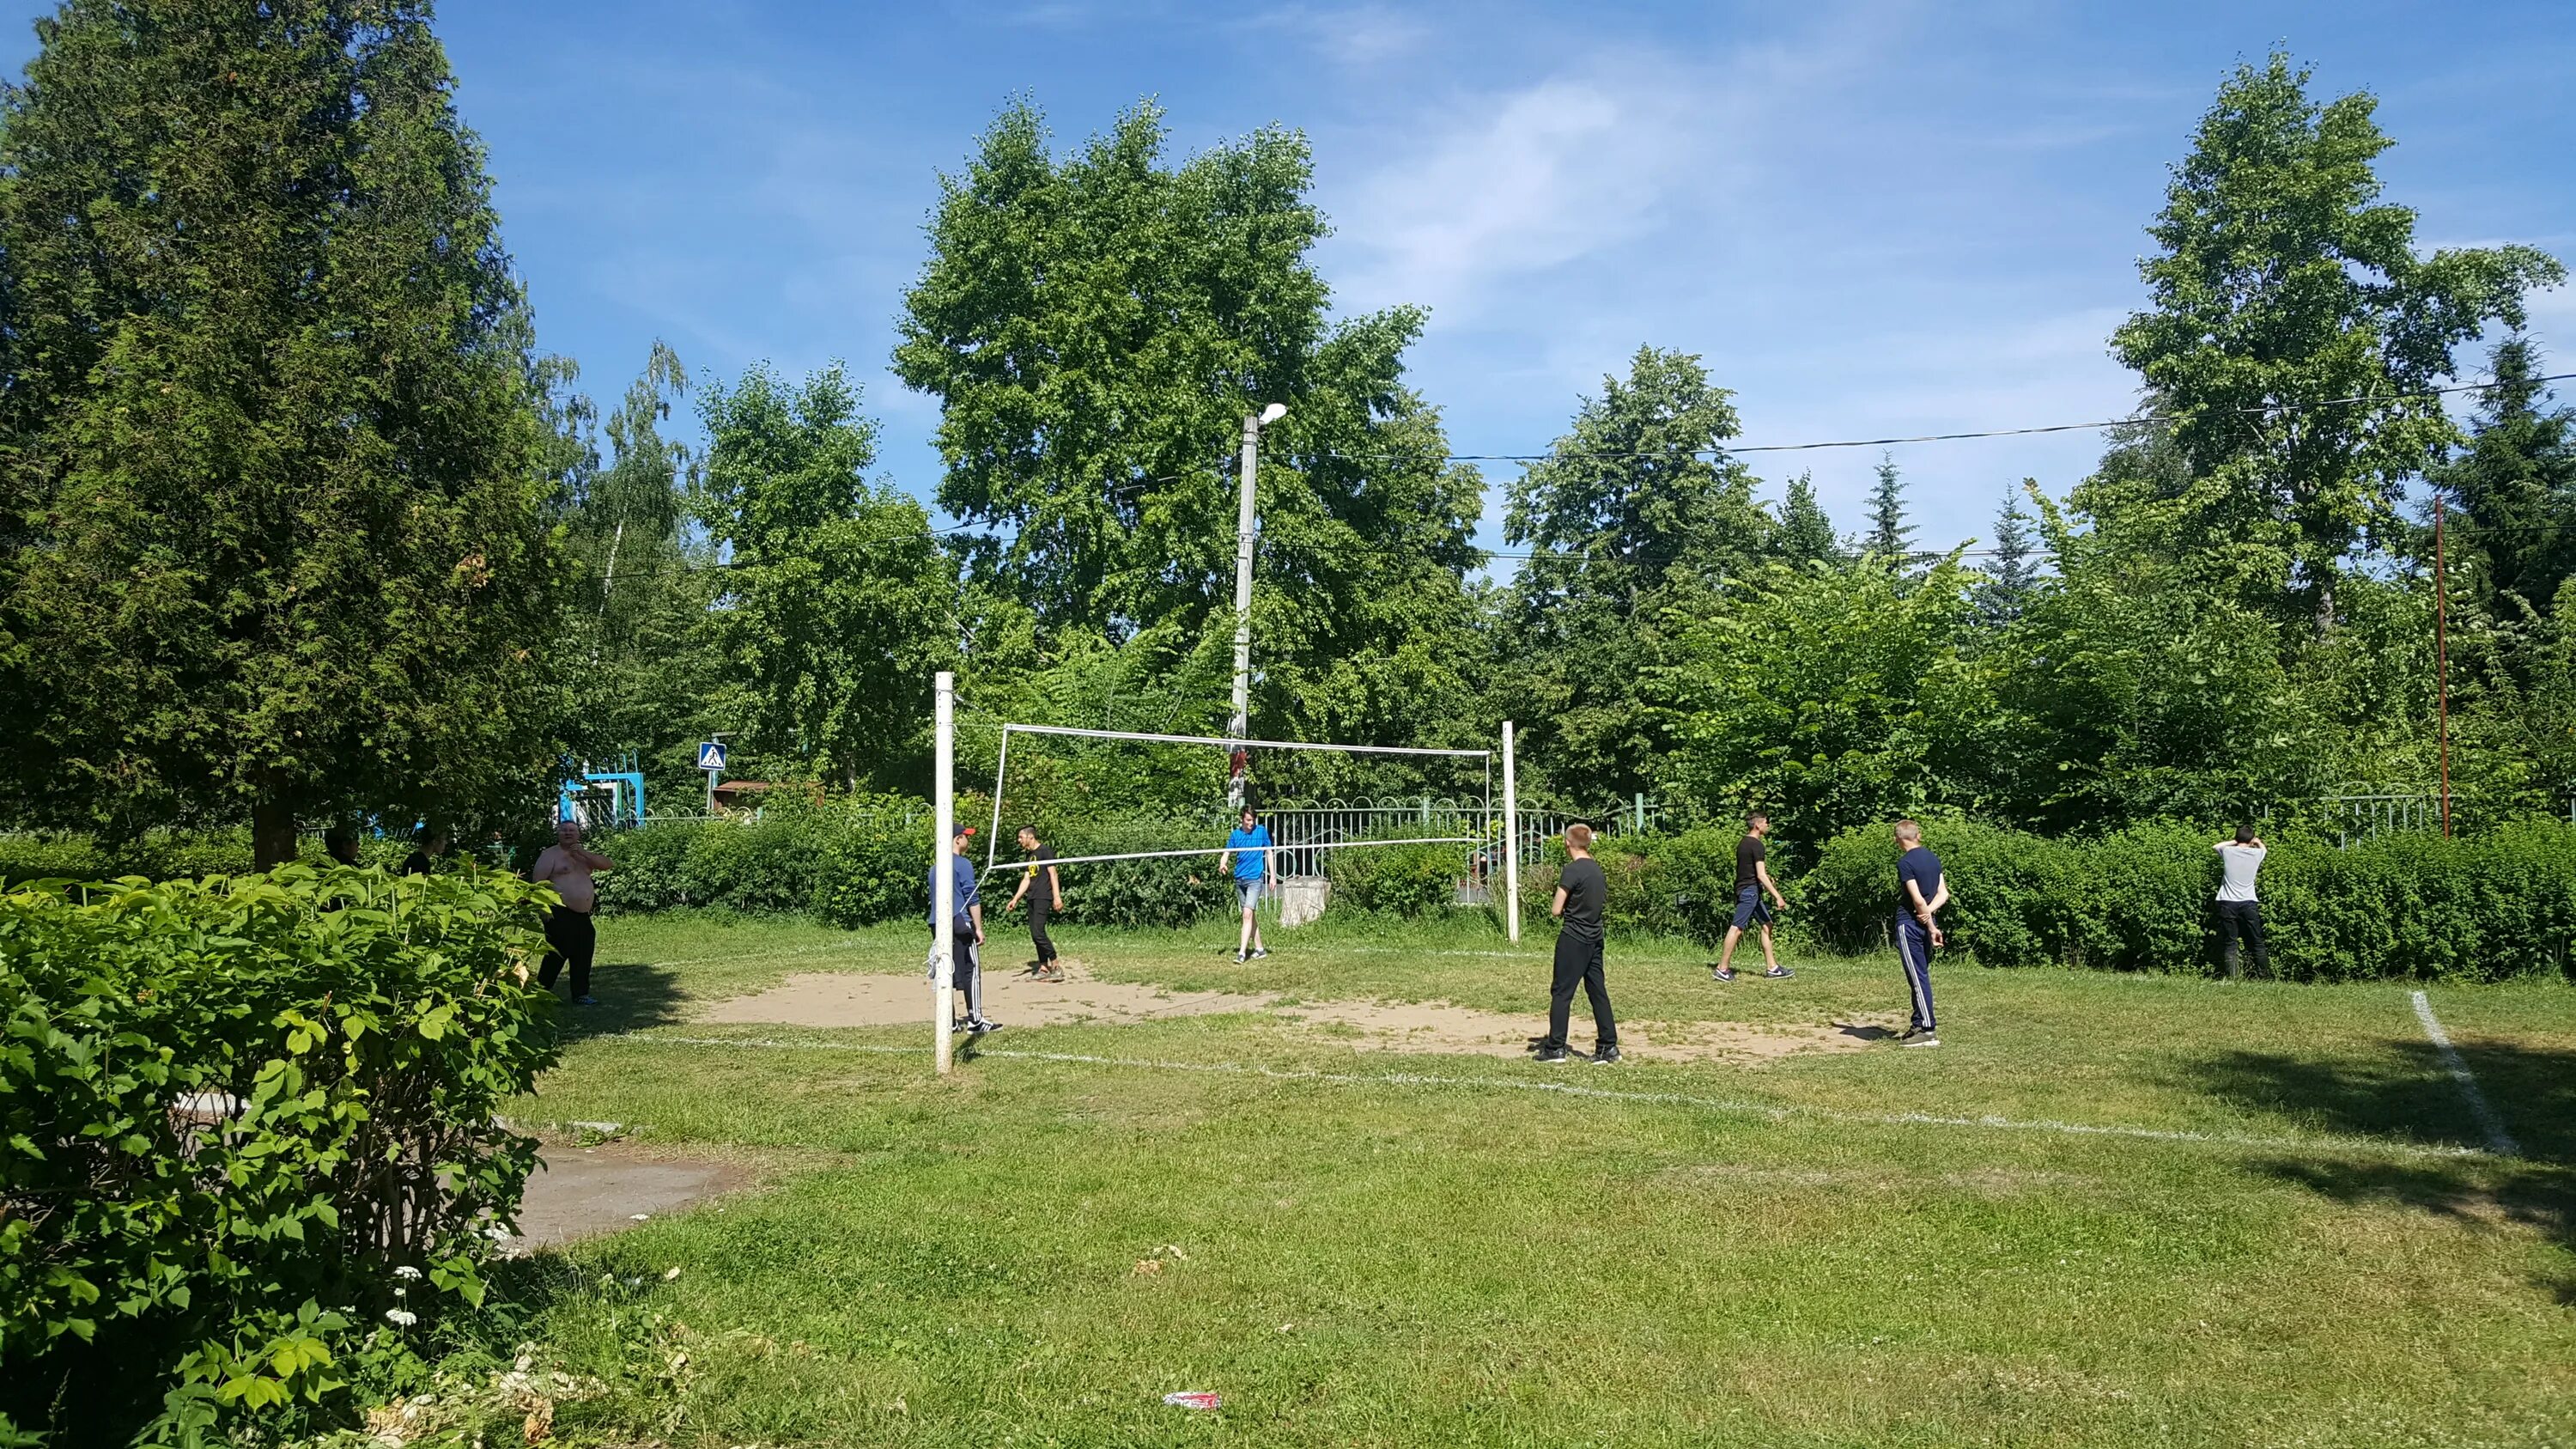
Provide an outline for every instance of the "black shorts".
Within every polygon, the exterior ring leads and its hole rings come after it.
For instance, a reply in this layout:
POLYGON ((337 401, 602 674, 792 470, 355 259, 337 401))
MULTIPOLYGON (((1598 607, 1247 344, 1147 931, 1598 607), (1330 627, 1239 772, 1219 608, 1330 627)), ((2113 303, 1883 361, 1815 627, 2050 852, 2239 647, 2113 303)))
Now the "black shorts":
POLYGON ((1774 915, 1758 884, 1738 887, 1732 925, 1735 930, 1744 930, 1758 922, 1764 926, 1772 923, 1774 915))

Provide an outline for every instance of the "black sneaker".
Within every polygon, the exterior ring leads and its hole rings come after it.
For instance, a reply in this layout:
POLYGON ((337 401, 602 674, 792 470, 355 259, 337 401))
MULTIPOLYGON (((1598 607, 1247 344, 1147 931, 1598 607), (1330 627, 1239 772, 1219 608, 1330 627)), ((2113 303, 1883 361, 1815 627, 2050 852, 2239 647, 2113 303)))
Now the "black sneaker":
POLYGON ((1902 1047, 1937 1047, 1941 1044, 1936 1034, 1928 1028, 1919 1032, 1909 1034, 1899 1042, 1902 1047))
POLYGON ((573 999, 573 1004, 580 1006, 595 1006, 599 1004, 596 997, 588 995, 583 995, 573 999))
POLYGON ((1794 973, 1788 968, 1780 966, 1775 966, 1762 973, 1766 979, 1785 979, 1791 977, 1794 973))
POLYGON ((1249 954, 1241 951, 1235 952, 1234 959, 1236 964, 1246 964, 1250 958, 1249 954))
POLYGON ((1264 959, 1268 957, 1271 953, 1265 948, 1257 948, 1251 954, 1251 958, 1255 960, 1264 959))
POLYGON ((1001 1030, 1001 1024, 988 1019, 970 1020, 967 1024, 967 1031, 970 1036, 979 1036, 1001 1030))
POLYGON ((1738 974, 1731 968, 1719 966, 1711 966, 1712 979, 1717 982, 1733 982, 1738 974))
POLYGON ((1615 1064, 1623 1059, 1622 1053, 1616 1044, 1597 1048, 1590 1058, 1594 1064, 1615 1064))
POLYGON ((1545 1064, 1561 1064, 1571 1060, 1571 1054, 1567 1048, 1561 1047, 1542 1047, 1536 1053, 1534 1058, 1537 1062, 1545 1064))

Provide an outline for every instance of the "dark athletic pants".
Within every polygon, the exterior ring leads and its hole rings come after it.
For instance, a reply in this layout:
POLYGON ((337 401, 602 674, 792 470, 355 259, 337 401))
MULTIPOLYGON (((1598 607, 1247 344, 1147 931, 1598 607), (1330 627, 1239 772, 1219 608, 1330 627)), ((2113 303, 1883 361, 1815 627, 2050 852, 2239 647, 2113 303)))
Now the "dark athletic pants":
POLYGON ((1600 937, 1584 937, 1570 930, 1560 933, 1555 947, 1549 1030, 1544 1046, 1548 1049, 1565 1048, 1572 1000, 1578 982, 1582 986, 1593 1012, 1596 1030, 1595 1051, 1617 1045, 1617 1032, 1607 991, 1603 962, 1604 943, 1600 937))
POLYGON ((2268 975, 2268 955, 2258 901, 2223 901, 2216 902, 2227 974, 2231 980, 2241 977, 2239 938, 2241 932, 2249 945, 2257 973, 2268 975))
POLYGON ((1042 968, 1056 960, 1057 953, 1047 933, 1047 926, 1052 910, 1051 904, 1032 896, 1029 902, 1028 922, 1034 945, 1042 968))
POLYGON ((952 923, 953 949, 951 980, 951 990, 966 992, 969 1020, 981 1020, 983 1016, 983 991, 980 973, 980 959, 971 918, 959 917, 952 923))
POLYGON ((1912 913, 1902 913, 1895 920, 1895 940, 1911 994, 1911 1027, 1925 1031, 1935 1030, 1933 998, 1928 973, 1931 945, 1929 933, 1912 913))
POLYGON ((570 992, 577 998, 590 994, 590 976, 596 949, 596 930, 591 915, 565 906, 551 908, 545 928, 549 949, 541 966, 538 979, 540 986, 550 990, 566 960, 571 963, 570 992))

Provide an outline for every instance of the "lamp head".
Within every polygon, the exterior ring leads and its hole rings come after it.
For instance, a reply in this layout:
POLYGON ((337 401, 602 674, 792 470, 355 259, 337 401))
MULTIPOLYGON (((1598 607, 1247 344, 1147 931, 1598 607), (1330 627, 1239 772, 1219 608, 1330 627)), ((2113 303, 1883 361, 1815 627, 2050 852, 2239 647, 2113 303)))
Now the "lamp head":
POLYGON ((1258 418, 1260 424, 1266 426, 1276 422, 1284 416, 1288 409, 1284 403, 1273 402, 1262 410, 1258 418))

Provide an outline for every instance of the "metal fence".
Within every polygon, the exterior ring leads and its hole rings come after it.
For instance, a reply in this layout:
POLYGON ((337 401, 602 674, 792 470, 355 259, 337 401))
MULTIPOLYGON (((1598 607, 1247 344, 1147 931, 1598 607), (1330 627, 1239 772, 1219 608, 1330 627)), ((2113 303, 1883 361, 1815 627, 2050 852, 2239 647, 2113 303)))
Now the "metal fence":
POLYGON ((2338 794, 2325 798, 2327 815, 2337 833, 2339 848, 2350 848, 2353 844, 2385 834, 2438 828, 2436 797, 2428 791, 2383 790, 2338 794))
MULTIPOLYGON (((1419 796, 1287 802, 1266 812, 1275 850, 1275 869, 1280 876, 1321 875, 1328 847, 1375 839, 1455 838, 1468 842, 1468 868, 1459 883, 1462 901, 1479 902, 1487 897, 1502 862, 1501 809, 1485 800, 1419 796)), ((1511 842, 1523 866, 1539 863, 1548 844, 1573 823, 1586 823, 1608 836, 1659 829, 1667 818, 1664 806, 1640 796, 1607 811, 1582 811, 1551 806, 1525 807, 1519 811, 1511 842)))

